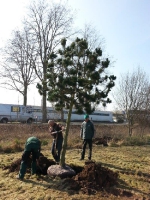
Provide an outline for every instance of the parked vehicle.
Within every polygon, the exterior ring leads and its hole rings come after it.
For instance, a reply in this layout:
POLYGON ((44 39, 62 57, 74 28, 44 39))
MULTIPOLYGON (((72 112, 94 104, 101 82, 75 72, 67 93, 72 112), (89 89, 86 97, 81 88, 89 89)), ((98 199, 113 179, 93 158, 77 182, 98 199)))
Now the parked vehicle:
MULTIPOLYGON (((42 107, 40 106, 32 106, 32 107, 31 111, 33 116, 35 120, 35 122, 42 122, 42 107)), ((47 107, 47 121, 51 119, 55 119, 56 120, 61 118, 60 115, 60 113, 56 111, 51 107, 47 107)))
MULTIPOLYGON (((37 122, 42 122, 42 107, 40 106, 28 106, 9 104, 0 104, 0 121, 1 123, 14 122, 24 122, 28 123, 37 122)), ((92 121, 99 122, 113 122, 113 113, 109 111, 94 111, 93 113, 89 115, 89 117, 92 121)), ((51 107, 47 107, 47 121, 51 119, 56 120, 61 120, 62 118, 62 117, 61 113, 55 110, 51 107)), ((71 116, 71 121, 83 121, 84 119, 84 114, 77 114, 75 109, 74 111, 73 109, 71 116)), ((63 120, 66 121, 68 116, 68 110, 64 110, 63 113, 63 120)))
POLYGON ((93 120, 91 121, 104 122, 114 122, 113 119, 113 113, 110 111, 94 111, 93 113, 88 116, 93 120))
POLYGON ((35 120, 34 119, 32 112, 32 108, 31 106, 27 106, 11 104, 0 104, 0 121, 1 123, 14 122, 22 122, 31 123, 35 120))
MULTIPOLYGON (((93 113, 89 115, 89 117, 92 121, 103 122, 113 122, 113 113, 109 111, 97 111, 93 112, 93 113)), ((51 119, 56 120, 61 120, 61 113, 53 109, 52 107, 48 107, 47 110, 47 120, 51 119)), ((42 121, 42 110, 40 106, 32 106, 32 112, 34 116, 37 120, 38 121, 42 121)), ((73 109, 71 116, 71 121, 83 121, 84 119, 84 114, 77 114, 75 109, 74 111, 73 109)), ((68 116, 68 110, 64 110, 63 113, 63 117, 64 121, 66 121, 68 116)))

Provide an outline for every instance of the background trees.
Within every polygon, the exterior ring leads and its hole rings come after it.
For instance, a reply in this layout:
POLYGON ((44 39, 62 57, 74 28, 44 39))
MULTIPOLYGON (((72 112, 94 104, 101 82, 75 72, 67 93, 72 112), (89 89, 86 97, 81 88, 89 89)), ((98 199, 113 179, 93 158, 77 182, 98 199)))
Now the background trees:
POLYGON ((149 111, 150 107, 149 101, 150 99, 149 86, 148 76, 147 78, 146 73, 139 68, 137 68, 132 72, 122 75, 121 75, 118 87, 117 86, 114 95, 113 95, 119 110, 125 111, 126 116, 128 123, 128 128, 129 136, 132 136, 132 131, 134 127, 137 123, 141 123, 144 118, 144 121, 149 118, 147 111, 149 111))
MULTIPOLYGON (((79 32, 79 30, 73 31, 73 10, 69 8, 67 4, 55 3, 46 3, 46 1, 41 0, 32 2, 27 11, 27 16, 23 23, 23 30, 14 31, 13 38, 9 40, 8 44, 5 49, 5 60, 3 65, 4 69, 4 73, 2 75, 4 81, 4 85, 8 87, 5 87, 11 89, 18 91, 22 94, 24 98, 23 103, 25 105, 27 104, 27 100, 28 86, 33 83, 35 84, 35 79, 37 79, 41 87, 39 91, 42 96, 42 100, 43 122, 45 122, 47 117, 46 108, 46 98, 47 100, 46 85, 47 75, 46 75, 49 57, 50 53, 56 51, 60 46, 60 41, 62 37, 68 38, 73 35, 79 32)), ((99 35, 94 27, 89 24, 84 26, 86 28, 79 33, 88 41, 91 50, 103 42, 99 35)))
POLYGON ((88 41, 88 45, 90 50, 94 50, 95 48, 100 46, 103 52, 104 50, 105 39, 101 36, 99 32, 93 25, 89 24, 85 24, 85 25, 81 31, 80 32, 80 36, 81 34, 80 38, 83 38, 88 41))
POLYGON ((56 51, 60 43, 60 38, 64 37, 68 37, 73 34, 72 33, 73 16, 72 11, 67 5, 68 4, 62 4, 60 3, 56 4, 52 3, 48 4, 43 0, 44 1, 33 2, 29 8, 29 12, 28 16, 24 22, 25 26, 28 27, 29 34, 31 35, 32 39, 32 41, 36 47, 34 54, 32 55, 34 66, 35 72, 41 84, 40 93, 42 95, 42 99, 43 105, 42 104, 43 112, 43 122, 46 122, 47 115, 46 110, 46 101, 47 97, 46 88, 47 75, 47 71, 49 56, 51 52, 56 51))
MULTIPOLYGON (((64 38, 61 42, 62 48, 56 53, 51 53, 49 58, 49 62, 47 72, 47 80, 48 100, 51 102, 56 102, 55 105, 56 110, 61 110, 64 108, 68 108, 68 116, 66 128, 64 138, 63 147, 60 164, 63 166, 65 163, 65 156, 67 144, 67 139, 69 130, 71 114, 73 107, 76 109, 77 113, 81 113, 85 112, 89 114, 94 111, 95 107, 94 105, 102 103, 104 105, 111 102, 111 101, 108 97, 109 92, 114 85, 114 80, 117 78, 113 75, 109 76, 105 74, 105 70, 109 67, 109 62, 108 58, 102 60, 102 51, 100 48, 96 48, 93 52, 89 49, 88 42, 84 39, 80 39, 78 38, 68 46, 66 46, 66 39, 64 38)), ((43 89, 40 84, 38 84, 39 91, 43 89)))
POLYGON ((8 40, 8 42, 5 48, 4 48, 3 52, 4 58, 3 56, 4 61, 2 67, 1 75, 0 75, 3 81, 1 84, 6 88, 11 90, 15 90, 22 94, 23 96, 23 105, 27 106, 27 93, 29 85, 30 85, 35 82, 36 76, 34 72, 32 55, 35 49, 34 50, 34 45, 31 41, 30 35, 29 35, 28 31, 24 28, 23 32, 19 31, 14 31, 12 37, 12 39, 8 40))

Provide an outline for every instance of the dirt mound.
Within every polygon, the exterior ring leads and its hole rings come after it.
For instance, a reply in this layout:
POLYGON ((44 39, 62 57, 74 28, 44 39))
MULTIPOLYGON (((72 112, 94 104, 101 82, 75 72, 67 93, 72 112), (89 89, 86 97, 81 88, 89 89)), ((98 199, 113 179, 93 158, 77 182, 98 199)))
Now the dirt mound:
POLYGON ((82 192, 88 194, 92 194, 96 193, 97 190, 101 190, 103 188, 108 188, 111 186, 115 185, 117 182, 118 177, 118 173, 114 173, 114 172, 106 168, 102 167, 100 163, 96 163, 92 161, 88 161, 84 163, 86 164, 85 165, 82 171, 72 178, 76 183, 72 182, 69 182, 71 189, 75 189, 80 188, 82 192))
MULTIPOLYGON (((39 159, 39 166, 37 166, 36 174, 37 172, 37 174, 41 174, 45 175, 47 174, 47 170, 49 166, 54 165, 57 163, 54 160, 48 159, 41 153, 39 159)), ((8 169, 9 173, 17 171, 18 172, 20 168, 21 160, 22 159, 19 159, 15 161, 11 164, 12 165, 6 166, 3 168, 4 170, 8 169)), ((27 165, 27 173, 30 173, 32 159, 31 156, 28 160, 27 165)))
POLYGON ((67 178, 63 180, 62 189, 67 187, 69 191, 72 191, 71 194, 74 191, 78 191, 80 190, 83 194, 92 195, 96 194, 98 191, 101 192, 102 197, 106 197, 106 199, 109 199, 110 195, 118 197, 121 197, 121 199, 136 199, 136 196, 131 193, 130 191, 126 191, 122 189, 119 189, 115 187, 112 187, 118 184, 118 176, 119 176, 117 172, 114 172, 107 168, 102 167, 100 163, 96 163, 92 161, 87 161, 86 160, 85 165, 83 168, 75 166, 72 166, 73 169, 79 171, 76 175, 71 178, 67 178))
POLYGON ((103 138, 94 138, 93 141, 94 144, 99 145, 108 146, 107 139, 106 137, 101 137, 103 138))

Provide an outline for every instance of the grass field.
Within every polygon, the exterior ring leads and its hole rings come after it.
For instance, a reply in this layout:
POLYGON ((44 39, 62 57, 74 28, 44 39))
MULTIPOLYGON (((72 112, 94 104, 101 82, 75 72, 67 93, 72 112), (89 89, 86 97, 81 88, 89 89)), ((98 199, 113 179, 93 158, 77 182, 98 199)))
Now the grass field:
MULTIPOLYGON (((10 173, 2 167, 10 165, 14 161, 21 157, 25 141, 29 136, 34 135, 40 138, 42 142, 42 154, 51 160, 52 158, 50 151, 52 139, 47 132, 47 126, 32 127, 27 125, 5 125, 4 127, 0 126, 0 175, 1 173, 0 182, 0 199, 19 200, 30 200, 34 199, 38 200, 65 199, 71 200, 88 199, 150 199, 150 145, 143 145, 139 146, 135 145, 131 146, 122 146, 119 142, 115 145, 111 145, 110 141, 108 148, 101 145, 93 145, 93 154, 92 159, 97 162, 99 162, 105 167, 119 173, 118 184, 112 187, 122 191, 125 191, 123 196, 115 196, 115 194, 108 193, 104 191, 102 192, 98 192, 94 195, 86 195, 81 192, 74 192, 63 186, 63 180, 57 177, 53 178, 46 175, 32 176, 28 173, 26 173, 24 182, 16 179, 17 172, 10 173), (129 197, 128 192, 131 192, 133 195, 129 197)), ((80 126, 71 127, 68 140, 68 147, 66 155, 66 164, 73 164, 79 166, 84 166, 84 161, 79 161, 81 149, 81 144, 82 142, 79 137, 79 131, 80 126)), ((105 135, 105 134, 121 138, 121 134, 125 135, 125 130, 121 128, 106 126, 105 127, 101 125, 102 126, 96 127, 97 136, 105 135)), ((88 149, 86 153, 87 156, 88 149)))

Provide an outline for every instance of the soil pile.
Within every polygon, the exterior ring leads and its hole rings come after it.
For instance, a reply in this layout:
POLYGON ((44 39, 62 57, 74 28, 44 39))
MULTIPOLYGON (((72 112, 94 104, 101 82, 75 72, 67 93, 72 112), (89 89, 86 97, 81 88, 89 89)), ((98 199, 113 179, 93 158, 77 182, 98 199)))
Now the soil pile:
MULTIPOLYGON (((41 174, 45 175, 47 174, 47 170, 49 166, 54 165, 57 163, 53 160, 51 159, 47 159, 41 152, 39 159, 39 166, 37 166, 37 170, 36 172, 37 174, 41 174)), ((21 159, 17 159, 17 160, 13 162, 10 166, 6 166, 3 168, 4 170, 8 169, 9 173, 17 171, 15 172, 19 172, 21 161, 21 159)), ((31 156, 28 160, 27 165, 27 173, 30 173, 31 171, 31 164, 32 160, 31 156)))
POLYGON ((100 190, 104 188, 108 188, 111 186, 115 185, 117 182, 118 177, 118 173, 116 173, 106 168, 102 167, 100 163, 96 163, 92 161, 89 161, 85 162, 85 165, 82 171, 75 176, 71 178, 76 181, 80 187, 83 193, 90 194, 96 193, 97 190, 100 190))
POLYGON ((104 146, 108 146, 107 141, 108 140, 104 137, 102 138, 95 138, 93 139, 93 143, 97 145, 101 145, 102 144, 104 146))

